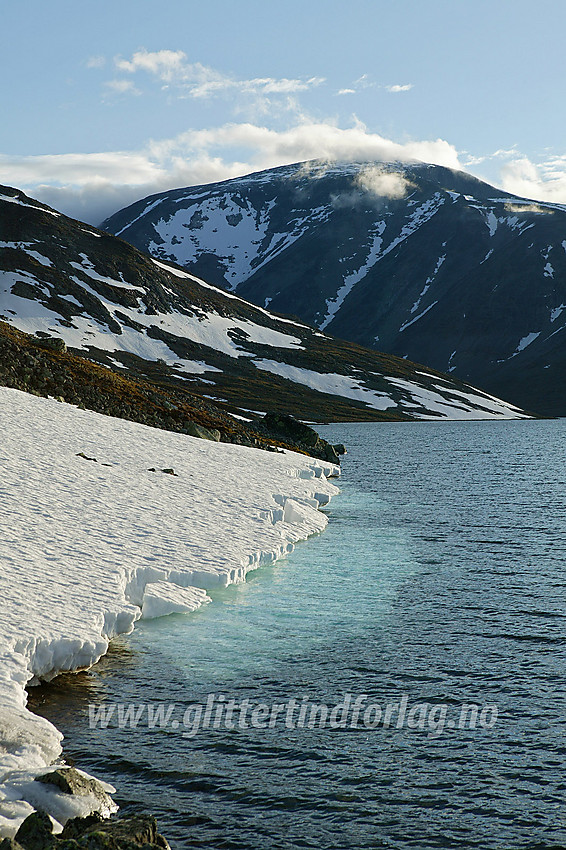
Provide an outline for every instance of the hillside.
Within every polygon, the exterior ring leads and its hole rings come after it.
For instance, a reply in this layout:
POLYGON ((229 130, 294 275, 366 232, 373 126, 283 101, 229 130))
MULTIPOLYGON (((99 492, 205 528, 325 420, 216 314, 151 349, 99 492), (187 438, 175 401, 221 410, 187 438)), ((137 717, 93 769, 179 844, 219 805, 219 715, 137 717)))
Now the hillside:
POLYGON ((557 204, 537 203, 505 193, 462 172, 422 163, 361 163, 329 166, 314 162, 275 169, 219 183, 180 189, 149 197, 113 215, 102 226, 157 258, 173 262, 270 310, 292 314, 333 335, 427 365, 477 385, 520 406, 548 415, 566 415, 564 333, 566 322, 566 208, 557 204))
POLYGON ((272 314, 169 264, 156 261, 120 239, 63 216, 15 189, 1 188, 0 193, 0 319, 19 330, 46 339, 56 336, 73 352, 128 377, 146 381, 217 403, 227 412, 249 418, 265 412, 290 414, 307 421, 515 418, 524 414, 518 409, 447 376, 407 361, 329 337, 298 320, 272 314))

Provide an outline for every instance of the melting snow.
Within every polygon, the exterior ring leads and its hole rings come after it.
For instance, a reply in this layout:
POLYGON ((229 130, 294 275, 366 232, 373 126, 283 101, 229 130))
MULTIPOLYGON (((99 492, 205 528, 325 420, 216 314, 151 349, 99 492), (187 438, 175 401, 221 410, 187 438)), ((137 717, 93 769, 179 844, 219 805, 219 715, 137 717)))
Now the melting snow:
POLYGON ((271 199, 258 211, 244 195, 234 192, 227 192, 223 196, 215 195, 200 200, 194 197, 180 199, 189 205, 152 225, 160 239, 149 243, 147 251, 155 256, 163 256, 166 250, 181 265, 193 262, 203 253, 211 252, 220 259, 226 270, 226 278, 232 289, 300 238, 306 231, 310 223, 326 220, 331 212, 329 206, 322 206, 303 212, 290 222, 290 232, 269 234, 271 212, 277 202, 271 199))
POLYGON ((486 218, 486 223, 488 227, 489 231, 490 237, 494 236, 497 229, 498 224, 498 220, 495 214, 490 210, 486 218))
POLYGON ((333 373, 322 373, 268 360, 255 360, 255 364, 258 369, 276 374, 297 383, 302 384, 320 392, 336 395, 361 401, 376 410, 383 410, 395 406, 395 402, 387 395, 368 388, 360 381, 344 375, 333 373))
MULTIPOLYGON (((25 683, 91 665, 105 652, 112 635, 130 631, 140 615, 156 616, 180 609, 190 610, 207 601, 206 589, 243 581, 247 572, 289 553, 296 542, 324 529, 327 518, 315 508, 338 491, 325 477, 338 471, 333 465, 290 452, 279 454, 196 439, 93 413, 10 389, 0 387, 0 453, 3 473, 0 482, 0 545, 2 600, 0 611, 0 835, 11 835, 33 808, 25 798, 37 783, 28 782, 61 754, 61 735, 50 723, 26 710, 25 683), (176 476, 148 470, 174 468, 176 476), (96 463, 77 456, 79 451, 97 459, 96 463)), ((49 811, 53 801, 47 795, 41 805, 49 811)))
MULTIPOLYGON (((85 274, 93 280, 107 284, 113 287, 136 291, 145 294, 145 289, 133 285, 127 282, 122 279, 118 280, 101 275, 96 272, 93 264, 85 254, 80 254, 82 262, 81 264, 74 262, 69 263, 72 267, 85 274)), ((76 279, 79 284, 84 286, 83 282, 76 279)), ((101 297, 95 291, 93 294, 97 297, 101 297)))
MULTIPOLYGON (((225 297, 239 302, 273 320, 275 318, 268 311, 256 305, 252 305, 248 302, 238 296, 220 289, 189 273, 173 267, 162 262, 152 259, 153 264, 178 277, 191 280, 201 286, 220 293, 225 297)), ((305 324, 289 319, 277 316, 276 321, 296 326, 302 328, 309 328, 305 324)))
POLYGON ((440 269, 446 258, 446 254, 443 254, 438 260, 432 275, 428 277, 422 290, 417 300, 413 305, 411 309, 411 313, 415 313, 418 308, 422 299, 428 291, 431 285, 434 281, 440 269))
POLYGON ((527 335, 521 339, 513 355, 514 356, 522 351, 539 337, 541 332, 532 332, 527 335))
POLYGON ((327 309, 326 316, 319 326, 320 330, 324 330, 330 323, 355 285, 364 278, 367 273, 376 263, 380 258, 379 254, 382 243, 382 235, 386 226, 386 221, 382 221, 377 224, 376 231, 373 235, 365 263, 357 270, 344 277, 343 284, 338 290, 335 298, 326 301, 327 309))
POLYGON ((38 210, 44 213, 52 215, 55 217, 60 217, 61 214, 54 211, 33 204, 29 204, 17 198, 12 196, 0 195, 0 201, 4 201, 15 204, 32 209, 38 210))
POLYGON ((419 320, 430 310, 439 302, 436 300, 425 309, 417 316, 411 320, 405 323, 399 328, 399 332, 405 331, 405 329, 419 320))
POLYGON ((160 204, 166 198, 161 198, 157 200, 148 204, 138 216, 132 220, 118 231, 115 235, 120 236, 126 230, 139 220, 149 212, 160 204))
POLYGON ((423 387, 405 380, 387 377, 389 382, 406 390, 412 398, 415 405, 426 409, 426 412, 412 411, 414 415, 422 419, 436 419, 435 412, 448 420, 509 419, 528 418, 517 408, 491 396, 474 392, 457 391, 448 386, 444 388, 436 387, 423 387))
POLYGON ((48 258, 36 251, 30 250, 30 246, 37 243, 15 242, 0 242, 0 248, 9 248, 23 251, 43 265, 49 267, 53 265, 52 261, 48 258))

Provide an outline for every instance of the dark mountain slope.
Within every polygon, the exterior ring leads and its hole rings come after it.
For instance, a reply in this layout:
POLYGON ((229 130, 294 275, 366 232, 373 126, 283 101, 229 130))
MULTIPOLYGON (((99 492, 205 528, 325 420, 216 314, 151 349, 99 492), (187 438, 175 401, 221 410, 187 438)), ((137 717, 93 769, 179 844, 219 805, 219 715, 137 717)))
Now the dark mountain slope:
POLYGON ((123 374, 221 403, 240 416, 242 411, 283 412, 311 421, 446 418, 493 418, 519 416, 521 412, 460 382, 398 358, 336 340, 300 322, 272 314, 172 266, 153 260, 122 240, 62 216, 13 189, 0 188, 0 318, 26 333, 60 337, 74 353, 80 354, 123 374))
POLYGON ((500 191, 464 173, 426 164, 366 163, 328 167, 310 163, 276 169, 220 183, 176 190, 147 198, 112 216, 102 225, 153 256, 177 263, 269 309, 293 314, 333 335, 419 362, 477 384, 518 404, 551 415, 566 415, 563 339, 566 326, 566 207, 528 201, 500 191))

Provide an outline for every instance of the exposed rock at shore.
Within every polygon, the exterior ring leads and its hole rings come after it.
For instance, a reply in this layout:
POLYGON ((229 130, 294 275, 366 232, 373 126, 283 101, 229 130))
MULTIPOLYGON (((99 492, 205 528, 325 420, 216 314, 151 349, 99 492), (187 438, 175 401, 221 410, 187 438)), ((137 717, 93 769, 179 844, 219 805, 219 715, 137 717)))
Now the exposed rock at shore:
POLYGON ((97 813, 84 818, 76 818, 69 820, 59 835, 53 835, 53 824, 49 816, 43 811, 37 811, 27 817, 20 827, 14 839, 7 838, 0 842, 0 850, 76 850, 136 850, 142 846, 145 850, 169 850, 169 845, 165 838, 158 833, 155 819, 151 816, 143 814, 104 821, 97 813))
POLYGON ((284 413, 277 413, 269 412, 263 418, 254 421, 253 425, 259 432, 268 435, 274 435, 283 442, 295 445, 306 453, 332 463, 339 464, 340 460, 339 455, 347 453, 343 444, 332 445, 320 437, 318 433, 311 427, 299 421, 292 416, 284 413))
POLYGON ((40 776, 36 777, 35 781, 56 787, 62 793, 81 797, 90 796, 102 807, 110 811, 115 810, 116 806, 113 801, 100 782, 94 778, 88 777, 72 767, 61 767, 40 776))

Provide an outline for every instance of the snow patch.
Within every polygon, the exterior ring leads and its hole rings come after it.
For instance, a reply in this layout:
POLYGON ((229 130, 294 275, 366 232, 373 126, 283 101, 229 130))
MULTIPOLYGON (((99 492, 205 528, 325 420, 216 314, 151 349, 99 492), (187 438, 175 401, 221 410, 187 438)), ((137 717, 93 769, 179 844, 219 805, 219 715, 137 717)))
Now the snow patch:
POLYGON ((498 220, 496 216, 493 212, 494 211, 490 211, 486 217, 486 223, 488 227, 490 237, 494 236, 496 232, 498 224, 498 220))
POLYGON ((512 357, 516 355, 522 351, 539 337, 541 332, 531 332, 521 339, 512 357))
POLYGON ((438 300, 436 300, 426 308, 417 316, 411 320, 405 323, 399 328, 399 332, 401 332, 419 320, 427 313, 437 304, 438 304, 438 300))
POLYGON ((449 385, 444 388, 436 387, 425 387, 400 379, 387 377, 388 382, 407 391, 412 398, 416 408, 425 408, 425 413, 414 409, 411 413, 421 419, 434 419, 443 418, 451 420, 506 419, 528 418, 517 408, 488 395, 475 392, 466 392, 454 390, 449 385))
POLYGON ((12 196, 0 195, 0 201, 4 201, 32 209, 40 211, 43 213, 49 214, 55 217, 59 217, 62 215, 54 211, 37 206, 38 205, 29 204, 12 196))
POLYGON ((255 364, 258 369, 276 374, 297 383, 302 384, 320 392, 349 398, 363 402, 373 409, 382 410, 395 406, 395 402, 387 395, 368 388, 360 381, 344 375, 333 373, 322 373, 268 360, 255 360, 255 364))
POLYGON ((382 235, 386 226, 386 221, 382 221, 377 224, 376 231, 372 236, 372 240, 370 244, 367 257, 365 263, 357 270, 344 277, 343 284, 338 290, 334 299, 330 299, 326 301, 327 311, 326 316, 319 326, 320 330, 325 330, 327 326, 331 323, 334 317, 355 285, 364 278, 367 273, 376 263, 380 259, 379 254, 382 243, 382 235))

